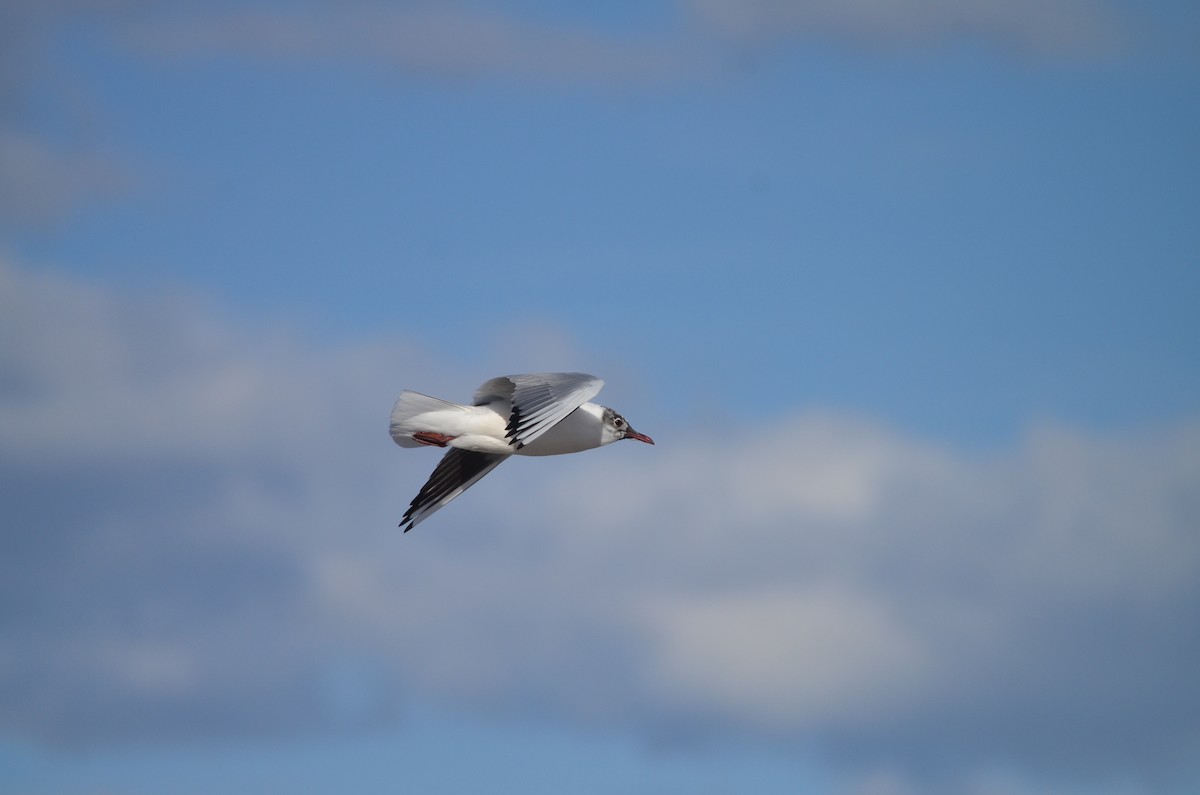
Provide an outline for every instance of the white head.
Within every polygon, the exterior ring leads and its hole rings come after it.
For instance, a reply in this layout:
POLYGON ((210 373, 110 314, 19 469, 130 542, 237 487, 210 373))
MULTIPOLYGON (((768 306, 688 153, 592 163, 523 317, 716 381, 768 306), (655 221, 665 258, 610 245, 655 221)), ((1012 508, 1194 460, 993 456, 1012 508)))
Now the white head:
POLYGON ((603 445, 623 439, 633 439, 653 445, 653 441, 650 437, 635 431, 624 417, 609 407, 602 407, 602 418, 601 445, 603 445))

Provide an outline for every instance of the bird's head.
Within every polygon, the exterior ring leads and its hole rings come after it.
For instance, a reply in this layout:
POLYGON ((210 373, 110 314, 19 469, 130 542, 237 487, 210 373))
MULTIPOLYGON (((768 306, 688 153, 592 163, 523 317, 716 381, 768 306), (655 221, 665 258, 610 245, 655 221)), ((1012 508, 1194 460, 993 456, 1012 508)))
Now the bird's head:
POLYGON ((653 445, 654 441, 649 436, 635 431, 624 417, 612 409, 604 407, 602 419, 603 423, 601 444, 606 444, 623 439, 633 439, 653 445))

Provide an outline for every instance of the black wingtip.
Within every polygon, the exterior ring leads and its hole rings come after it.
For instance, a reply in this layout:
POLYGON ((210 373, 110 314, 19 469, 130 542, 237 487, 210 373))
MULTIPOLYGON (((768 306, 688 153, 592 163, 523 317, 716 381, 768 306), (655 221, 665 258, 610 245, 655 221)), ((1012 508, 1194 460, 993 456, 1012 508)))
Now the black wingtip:
POLYGON ((509 420, 506 426, 506 437, 510 442, 514 441, 519 432, 523 419, 521 411, 519 407, 513 405, 509 420))

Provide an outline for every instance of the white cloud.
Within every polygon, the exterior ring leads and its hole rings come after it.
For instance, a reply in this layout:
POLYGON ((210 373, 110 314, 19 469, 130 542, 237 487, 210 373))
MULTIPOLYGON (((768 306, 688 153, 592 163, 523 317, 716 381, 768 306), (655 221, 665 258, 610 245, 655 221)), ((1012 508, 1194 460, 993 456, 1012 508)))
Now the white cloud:
POLYGON ((1110 51, 1120 42, 1123 28, 1110 6, 1087 0, 803 0, 686 0, 691 12, 713 31, 746 44, 759 44, 799 38, 811 41, 827 40, 887 48, 939 45, 960 42, 990 44, 1001 50, 1047 54, 1092 54, 1110 51))
POLYGON ((394 5, 367 3, 319 4, 300 10, 288 7, 208 11, 198 15, 156 14, 122 27, 118 35, 123 43, 143 52, 170 57, 227 53, 284 58, 333 58, 370 61, 407 72, 448 77, 505 76, 554 83, 662 83, 694 71, 696 65, 685 50, 660 41, 610 35, 587 27, 552 24, 511 12, 482 10, 459 3, 425 3, 394 5))
POLYGON ((285 4, 181 4, 158 2, 64 0, 52 3, 0 3, 0 222, 18 226, 56 222, 83 203, 131 189, 144 170, 136 160, 101 140, 104 111, 83 81, 54 59, 55 39, 62 30, 85 31, 110 44, 160 59, 228 55, 338 63, 368 63, 390 71, 440 79, 499 78, 555 86, 658 87, 711 78, 745 63, 746 52, 787 43, 827 42, 890 50, 981 43, 1002 52, 1092 54, 1108 52, 1120 43, 1127 25, 1106 7, 1088 0, 973 0, 877 0, 797 2, 779 0, 692 0, 679 4, 672 21, 655 29, 563 23, 516 11, 452 2, 390 4, 373 2, 285 4), (26 117, 34 95, 65 123, 55 139, 26 117))
MULTIPOLYGON (((11 398, 0 407, 8 450, 33 462, 40 458, 85 460, 123 458, 147 460, 162 455, 231 452, 265 444, 303 447, 304 434, 329 432, 317 419, 327 413, 328 388, 318 388, 310 362, 297 357, 310 357, 296 340, 264 338, 247 341, 213 318, 199 302, 182 294, 123 301, 102 290, 59 277, 0 267, 0 326, 11 343, 5 350, 4 384, 11 398), (276 404, 286 398, 286 411, 276 404)), ((340 360, 332 365, 350 371, 356 367, 353 360, 340 360)), ((364 372, 346 372, 344 377, 365 376, 364 372)))
MULTIPOLYGON (((402 386, 452 397, 466 390, 413 345, 391 340, 351 349, 321 349, 291 333, 241 329, 192 298, 126 295, 8 265, 0 267, 0 482, 6 511, 0 565, 5 611, 0 619, 0 727, 12 736, 95 743, 134 737, 272 731, 386 718, 406 697, 509 715, 532 713, 649 734, 685 725, 713 734, 768 735, 781 742, 815 743, 836 758, 900 765, 900 771, 866 778, 863 787, 887 788, 924 769, 1113 770, 1143 778, 1166 775, 1197 738, 1196 621, 1200 616, 1200 424, 1190 422, 1116 437, 1043 426, 1005 453, 973 457, 864 420, 799 410, 717 442, 699 429, 647 428, 659 446, 618 445, 580 457, 511 461, 412 534, 400 535, 394 524, 437 456, 393 447, 385 432, 388 407, 402 386)), ((564 344, 551 333, 543 349, 562 357, 564 344)))
POLYGON ((77 25, 83 20, 120 19, 133 2, 121 0, 97 3, 84 0, 57 0, 41 3, 0 2, 0 229, 56 223, 86 201, 125 192, 137 178, 128 161, 112 148, 96 140, 95 108, 77 78, 61 67, 54 50, 53 35, 65 21, 77 25), (49 134, 46 124, 47 117, 54 120, 49 134))
POLYGON ((110 153, 102 153, 94 150, 82 151, 63 146, 56 146, 37 136, 0 125, 0 221, 29 225, 44 225, 60 219, 81 203, 95 197, 113 195, 127 188, 132 180, 128 167, 110 153))
POLYGON ((925 47, 959 43, 982 44, 1004 52, 1090 55, 1109 52, 1121 39, 1123 24, 1110 8, 1092 0, 1013 1, 1009 0, 859 0, 855 2, 782 0, 688 0, 676 6, 672 24, 645 32, 632 23, 624 26, 571 25, 512 10, 459 3, 416 3, 397 5, 373 3, 314 4, 301 9, 267 4, 250 9, 222 7, 181 14, 174 7, 136 19, 123 19, 116 33, 122 42, 144 52, 169 57, 231 53, 284 58, 336 58, 371 61, 414 73, 455 77, 504 76, 545 82, 652 85, 709 77, 741 59, 745 49, 788 42, 832 42, 870 48, 925 47))
POLYGON ((186 692, 195 687, 197 675, 195 662, 188 649, 154 644, 135 644, 115 643, 109 648, 92 650, 96 655, 94 660, 97 665, 106 669, 106 675, 122 685, 146 693, 158 692, 164 694, 186 692))
POLYGON ((926 696, 930 684, 924 651, 887 604, 835 583, 828 585, 736 589, 732 594, 679 595, 649 609, 648 633, 656 647, 650 673, 652 687, 686 709, 699 703, 751 723, 760 723, 783 729, 846 725, 875 720, 882 713, 911 711, 915 702, 926 696))

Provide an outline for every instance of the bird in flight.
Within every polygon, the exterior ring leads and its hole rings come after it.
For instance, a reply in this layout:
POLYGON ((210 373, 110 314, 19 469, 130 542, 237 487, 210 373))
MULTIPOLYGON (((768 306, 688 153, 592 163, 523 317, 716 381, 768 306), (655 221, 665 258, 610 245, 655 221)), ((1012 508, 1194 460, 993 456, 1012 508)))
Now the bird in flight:
POLYGON ((634 430, 625 419, 613 409, 589 402, 603 388, 604 380, 584 373, 544 373, 504 376, 491 379, 478 388, 471 406, 461 405, 408 390, 402 391, 391 413, 390 435, 401 447, 450 447, 407 510, 400 525, 405 533, 459 495, 512 455, 536 456, 566 454, 596 448, 621 439, 633 439, 653 445, 653 439, 634 430))

